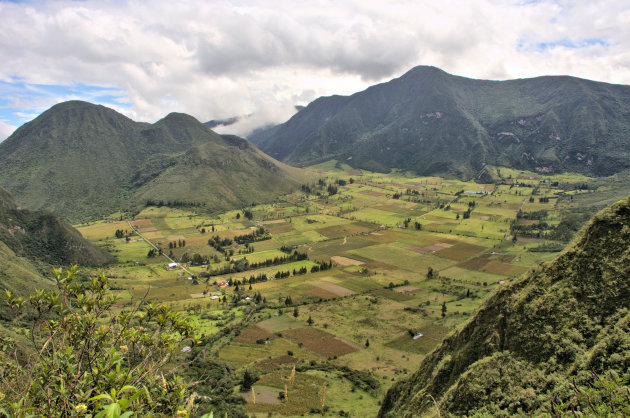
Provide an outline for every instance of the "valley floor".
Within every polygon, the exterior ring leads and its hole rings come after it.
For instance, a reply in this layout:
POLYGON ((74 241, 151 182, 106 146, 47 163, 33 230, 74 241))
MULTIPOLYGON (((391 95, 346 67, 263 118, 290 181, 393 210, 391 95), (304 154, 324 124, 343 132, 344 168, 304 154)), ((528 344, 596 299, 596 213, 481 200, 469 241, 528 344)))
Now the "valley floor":
POLYGON ((571 234, 585 218, 574 214, 580 208, 581 196, 609 191, 584 187, 592 180, 581 176, 543 176, 503 169, 503 184, 483 184, 438 178, 412 177, 400 172, 386 175, 357 170, 332 162, 315 167, 321 180, 303 187, 303 191, 286 196, 273 203, 211 216, 163 206, 146 208, 130 221, 143 238, 134 233, 125 219, 109 220, 78 227, 83 235, 113 253, 119 261, 106 270, 119 297, 119 308, 144 300, 167 302, 188 315, 206 338, 206 351, 235 370, 240 377, 246 369, 258 377, 252 389, 241 392, 250 414, 310 414, 325 410, 353 416, 375 416, 384 393, 396 378, 406 375, 457 326, 467 320, 489 293, 556 255, 571 234), (151 246, 144 240, 149 240, 174 260, 183 263, 192 275, 179 268, 167 269, 168 260, 157 252, 148 257, 151 246))

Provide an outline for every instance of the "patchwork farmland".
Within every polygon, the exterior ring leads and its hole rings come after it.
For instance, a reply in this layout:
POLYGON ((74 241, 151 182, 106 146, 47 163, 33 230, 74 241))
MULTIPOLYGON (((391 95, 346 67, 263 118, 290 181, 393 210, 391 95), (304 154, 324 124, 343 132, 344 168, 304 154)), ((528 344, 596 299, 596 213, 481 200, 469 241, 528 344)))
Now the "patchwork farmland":
MULTIPOLYGON (((490 185, 435 178, 413 177, 401 172, 386 175, 355 170, 333 161, 312 168, 317 174, 315 182, 274 202, 213 215, 172 208, 149 206, 129 219, 144 238, 137 236, 121 218, 77 226, 84 236, 113 253, 119 262, 105 269, 119 298, 119 310, 141 302, 166 302, 185 313, 202 334, 205 350, 237 376, 254 375, 253 389, 236 388, 235 394, 241 398, 251 415, 319 413, 323 410, 353 415, 375 415, 381 396, 396 377, 409 373, 447 334, 467 320, 487 294, 554 256, 567 240, 563 227, 578 228, 568 222, 575 217, 580 200, 573 197, 574 186, 591 181, 587 178, 573 175, 548 177, 504 170, 504 177, 490 185), (169 261, 160 254, 166 254, 193 274, 178 268, 166 268, 169 261), (148 240, 159 248, 154 254, 148 240)), ((594 188, 591 193, 607 193, 594 188)))

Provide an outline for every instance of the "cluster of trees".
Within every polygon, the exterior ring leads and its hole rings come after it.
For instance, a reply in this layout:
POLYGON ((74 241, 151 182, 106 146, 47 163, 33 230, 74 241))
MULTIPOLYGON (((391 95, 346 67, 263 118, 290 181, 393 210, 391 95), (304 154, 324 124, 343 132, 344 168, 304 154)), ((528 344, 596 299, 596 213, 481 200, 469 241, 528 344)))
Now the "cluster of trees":
POLYGON ((310 272, 313 273, 321 271, 325 271, 331 269, 333 266, 332 260, 328 263, 324 262, 318 262, 318 265, 312 266, 310 272))
POLYGON ((162 250, 160 249, 157 250, 153 248, 152 248, 148 251, 147 256, 148 258, 152 258, 157 257, 157 256, 162 254, 162 250))
POLYGON ((208 245, 212 247, 221 253, 225 255, 229 255, 225 247, 228 246, 232 245, 233 243, 232 239, 228 238, 224 238, 222 239, 218 236, 214 236, 208 240, 208 245))
POLYGON ((249 220, 252 220, 253 218, 253 214, 249 209, 245 209, 244 211, 243 209, 243 216, 249 220))
POLYGON ((115 238, 122 238, 128 236, 129 236, 128 230, 116 229, 115 234, 115 238))
POLYGON ((290 254, 293 250, 295 248, 291 247, 287 246, 288 245, 284 245, 280 247, 280 251, 290 254))
POLYGON ((270 235, 263 227, 259 227, 250 233, 251 234, 242 235, 234 237, 234 241, 239 244, 247 244, 260 241, 272 239, 270 235))
POLYGON ((545 219, 548 215, 548 211, 547 210, 543 210, 528 212, 523 212, 521 209, 517 214, 517 219, 536 220, 541 220, 545 219))
POLYGON ((515 222, 513 222, 510 228, 510 234, 528 237, 543 238, 565 242, 568 242, 584 223, 588 218, 588 214, 567 214, 557 226, 543 222, 531 225, 520 225, 515 222))
POLYGON ((282 279, 287 278, 291 276, 291 272, 289 271, 279 271, 274 275, 276 279, 282 279))
POLYGON ((316 185, 311 185, 305 184, 301 185, 302 192, 309 194, 316 194, 317 196, 321 196, 324 188, 326 188, 327 193, 331 196, 338 193, 338 186, 344 186, 348 184, 348 182, 351 184, 355 181, 351 178, 347 181, 342 179, 335 180, 335 182, 328 184, 325 180, 320 178, 316 185))
POLYGON ((160 207, 164 206, 169 207, 198 207, 205 206, 205 203, 185 201, 173 200, 175 201, 165 201, 161 200, 157 201, 150 199, 146 201, 145 206, 147 207, 151 206, 160 207))
POLYGON ((208 256, 203 256, 198 253, 194 253, 192 257, 187 253, 183 253, 181 257, 180 258, 180 262, 183 263, 187 263, 189 262, 193 265, 201 265, 208 264, 209 260, 208 256))
MULTIPOLYGON (((404 193, 404 195, 409 196, 420 196, 421 194, 418 190, 410 189, 406 189, 404 193)), ((394 199, 400 199, 403 195, 403 193, 401 192, 397 192, 391 197, 394 199)), ((424 193, 422 193, 422 196, 424 196, 424 193)))
POLYGON ((186 241, 184 240, 179 240, 177 241, 169 242, 169 249, 172 249, 180 247, 185 247, 186 245, 186 241))
POLYGON ((307 253, 301 253, 296 250, 292 254, 282 257, 275 257, 272 259, 267 259, 263 261, 250 263, 246 257, 236 260, 232 260, 230 264, 221 268, 208 271, 207 274, 209 277, 227 274, 237 273, 245 271, 259 269, 257 268, 267 267, 284 264, 291 262, 307 260, 308 258, 307 253))

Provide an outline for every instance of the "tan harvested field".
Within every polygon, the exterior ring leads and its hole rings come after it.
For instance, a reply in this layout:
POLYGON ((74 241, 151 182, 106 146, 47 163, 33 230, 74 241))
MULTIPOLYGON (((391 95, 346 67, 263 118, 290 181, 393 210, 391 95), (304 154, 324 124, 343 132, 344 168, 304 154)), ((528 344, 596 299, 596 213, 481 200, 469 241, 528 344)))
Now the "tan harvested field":
POLYGON ((274 224, 267 228, 271 234, 279 234, 289 232, 295 230, 294 226, 290 223, 280 223, 278 224, 274 224))
POLYGON ((262 221, 258 222, 258 224, 263 225, 270 225, 284 223, 287 221, 283 218, 282 219, 278 219, 266 221, 262 221))
POLYGON ((303 347, 323 358, 331 358, 354 352, 360 350, 356 346, 329 333, 312 327, 304 327, 284 331, 283 335, 298 343, 302 343, 303 347))
POLYGON ((255 344, 259 340, 272 339, 277 337, 268 331, 256 325, 245 328, 237 337, 233 338, 235 342, 246 344, 255 344))
POLYGON ((404 286, 400 287, 394 288, 394 291, 400 293, 414 293, 419 292, 419 289, 415 287, 411 286, 404 286))
POLYGON ((318 297, 325 300, 335 298, 339 296, 337 294, 320 287, 313 286, 310 291, 310 292, 313 296, 318 297))
MULTIPOLYGON (((253 386, 255 393, 256 400, 256 404, 276 404, 281 402, 279 397, 280 391, 276 391, 263 387, 259 387, 253 386)), ((253 395, 251 390, 243 393, 241 395, 247 403, 252 403, 253 399, 253 395)))
POLYGON ((365 194, 371 196, 377 197, 384 196, 385 194, 380 192, 372 191, 362 191, 359 193, 365 194))
POLYGON ((150 228, 153 231, 143 232, 141 231, 145 238, 151 240, 158 239, 163 237, 162 233, 156 229, 150 228))
POLYGON ((322 281, 312 282, 311 283, 313 286, 324 290, 333 294, 340 297, 352 295, 356 293, 356 292, 330 282, 322 281))
POLYGON ((487 249, 481 246, 476 245, 463 242, 459 242, 454 245, 450 246, 438 251, 437 255, 441 257, 453 260, 458 261, 464 260, 473 256, 487 249))
POLYGON ((435 253, 444 249, 449 248, 453 246, 453 244, 443 243, 442 242, 430 246, 422 247, 410 246, 406 248, 408 249, 424 253, 435 253))
POLYGON ((153 226, 151 219, 137 219, 132 222, 132 226, 133 225, 137 228, 144 228, 148 227, 153 226))
POLYGON ((342 266, 362 265, 365 263, 364 262, 346 257, 340 256, 332 256, 331 259, 334 262, 342 266))

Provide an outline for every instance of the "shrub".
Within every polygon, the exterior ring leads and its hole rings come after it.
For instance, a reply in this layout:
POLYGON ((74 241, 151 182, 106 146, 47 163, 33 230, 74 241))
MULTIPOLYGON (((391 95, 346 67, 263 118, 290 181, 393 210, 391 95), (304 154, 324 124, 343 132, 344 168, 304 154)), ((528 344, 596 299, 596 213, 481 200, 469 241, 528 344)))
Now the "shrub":
MULTIPOLYGON (((11 362, 17 352, 15 347, 5 348, 0 364, 0 375, 7 377, 6 371, 11 369, 10 389, 5 381, 1 390, 6 396, 0 403, 0 407, 10 415, 22 416, 28 413, 45 416, 69 416, 79 412, 87 414, 116 410, 141 415, 173 415, 186 409, 187 386, 178 375, 165 370, 175 351, 186 340, 193 345, 197 340, 193 326, 167 307, 151 304, 114 315, 108 314, 117 299, 109 290, 108 280, 102 272, 90 281, 80 282, 77 278, 77 266, 65 270, 55 269, 53 275, 57 285, 55 290, 38 290, 26 300, 7 292, 7 302, 12 309, 34 318, 31 331, 32 355, 20 362, 11 362)), ((193 405, 190 397, 188 409, 193 405)))

